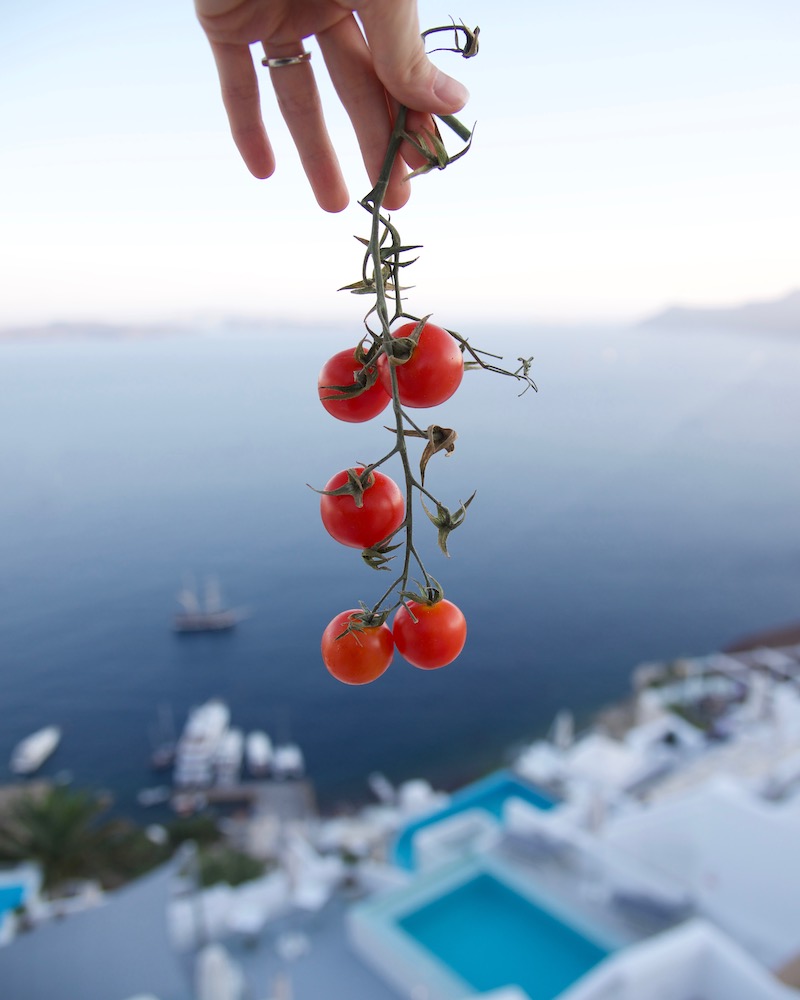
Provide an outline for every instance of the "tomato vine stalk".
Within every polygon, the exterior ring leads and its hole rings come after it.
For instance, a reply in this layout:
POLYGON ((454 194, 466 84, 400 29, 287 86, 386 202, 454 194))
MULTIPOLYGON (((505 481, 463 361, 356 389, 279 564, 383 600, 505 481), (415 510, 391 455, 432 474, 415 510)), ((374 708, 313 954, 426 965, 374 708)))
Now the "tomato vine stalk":
MULTIPOLYGON (((370 238, 355 237, 365 248, 360 279, 342 289, 357 294, 373 295, 375 300, 364 320, 367 333, 356 351, 365 371, 373 370, 380 355, 385 355, 391 382, 391 398, 395 438, 394 445, 382 458, 365 466, 354 489, 356 493, 368 487, 370 474, 397 454, 402 465, 405 489, 405 519, 393 533, 362 553, 366 563, 377 570, 389 570, 390 554, 403 544, 391 544, 398 533, 405 533, 402 570, 372 607, 361 603, 362 613, 352 618, 342 634, 382 624, 402 604, 414 617, 407 601, 434 603, 443 597, 442 587, 427 571, 414 543, 414 490, 418 491, 424 511, 438 531, 439 546, 447 556, 447 536, 462 523, 475 493, 453 513, 424 486, 425 469, 430 458, 439 451, 452 452, 456 436, 455 430, 434 425, 422 429, 401 406, 396 367, 411 355, 429 317, 417 317, 405 311, 403 304, 402 270, 415 262, 403 258, 421 246, 403 244, 400 234, 383 207, 391 172, 404 143, 410 143, 426 161, 409 175, 408 179, 435 169, 441 171, 465 155, 471 147, 474 129, 470 130, 455 115, 437 116, 464 144, 456 155, 449 155, 438 127, 413 134, 406 129, 407 107, 399 107, 379 176, 370 192, 358 202, 371 216, 370 238), (421 460, 419 480, 413 471, 406 441, 409 436, 427 441, 421 460), (402 318, 416 324, 408 338, 392 337, 391 325, 402 318), (423 579, 418 592, 408 591, 413 559, 423 579), (380 329, 374 332, 369 322, 374 314, 380 329), (425 497, 435 506, 435 513, 428 509, 421 497, 425 497), (395 592, 398 599, 385 606, 395 592)), ((493 363, 503 358, 473 347, 465 337, 448 329, 465 358, 464 367, 486 370, 514 378, 524 386, 521 394, 536 386, 530 374, 532 358, 518 358, 519 366, 512 371, 493 363)), ((456 23, 424 30, 422 38, 453 32, 453 42, 432 51, 451 51, 469 59, 477 54, 479 31, 456 23)), ((341 391, 348 387, 329 387, 341 391)), ((352 394, 364 389, 352 388, 352 394)))

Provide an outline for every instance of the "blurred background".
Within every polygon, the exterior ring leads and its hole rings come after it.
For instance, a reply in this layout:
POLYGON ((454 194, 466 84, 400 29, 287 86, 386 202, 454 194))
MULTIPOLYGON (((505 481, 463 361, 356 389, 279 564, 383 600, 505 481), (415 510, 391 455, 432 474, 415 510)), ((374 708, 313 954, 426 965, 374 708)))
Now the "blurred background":
MULTIPOLYGON (((406 242, 425 246, 409 277, 408 310, 458 331, 511 366, 531 355, 538 394, 493 374, 469 372, 454 398, 417 419, 457 429, 455 454, 432 459, 425 482, 451 510, 478 491, 444 558, 420 516, 416 540, 428 568, 468 617, 468 644, 456 663, 428 673, 397 659, 376 684, 350 689, 328 676, 318 655, 321 631, 340 611, 377 600, 387 583, 323 532, 315 493, 335 472, 384 455, 391 440, 379 418, 363 426, 335 422, 318 403, 316 379, 325 360, 360 340, 366 300, 335 290, 359 277, 367 217, 354 201, 368 190, 359 154, 312 39, 313 65, 353 203, 336 217, 317 209, 262 72, 264 114, 279 166, 268 182, 250 177, 229 136, 211 55, 189 2, 44 1, 0 10, 0 861, 44 859, 40 873, 0 883, 0 940, 24 900, 33 921, 60 914, 73 875, 114 887, 170 856, 182 840, 214 841, 190 880, 283 876, 280 916, 259 896, 254 932, 241 896, 228 896, 219 934, 235 933, 236 957, 262 986, 275 974, 275 997, 316 998, 337 967, 353 998, 394 995, 348 951, 343 928, 351 894, 403 881, 390 853, 426 810, 445 823, 468 810, 499 830, 508 798, 529 800, 520 830, 527 850, 548 827, 536 792, 520 776, 442 796, 524 757, 518 751, 550 733, 546 752, 579 750, 602 773, 589 725, 603 707, 627 700, 636 665, 655 660, 657 678, 703 685, 716 668, 703 658, 754 632, 797 625, 800 609, 800 285, 796 239, 800 226, 800 8, 793 0, 552 4, 421 1, 422 26, 445 23, 452 14, 482 29, 479 58, 435 57, 474 94, 461 119, 476 126, 473 150, 448 170, 416 179, 410 204, 393 217, 406 242), (249 782, 250 814, 177 830, 151 756, 212 699, 221 699, 231 727, 300 750, 290 780, 249 782), (247 611, 234 630, 180 636, 172 630, 179 589, 217 580, 225 607, 247 611), (22 821, 9 803, 31 788, 9 765, 20 740, 59 727, 39 774, 45 812, 22 821), (94 837, 96 812, 109 804, 116 819, 160 824, 130 840, 111 827, 115 850, 94 837), (10 834, 82 833, 70 858, 24 839, 9 847, 10 834), (207 874, 224 832, 227 849, 255 836, 259 850, 223 856, 222 874, 207 874), (382 814, 354 811, 380 797, 382 814), (37 912, 39 889, 58 898, 37 912)), ((694 752, 756 747, 770 765, 791 748, 794 771, 770 774, 794 795, 778 826, 760 821, 775 799, 703 800, 698 814, 642 809, 645 827, 619 850, 652 849, 655 867, 688 830, 700 834, 693 867, 676 851, 675 886, 690 871, 692 892, 722 928, 727 918, 766 975, 797 952, 793 871, 798 753, 797 660, 739 661, 723 710, 728 732, 686 730, 642 738, 636 765, 692 763, 694 752), (757 840, 730 837, 744 814, 757 840)), ((66 921, 57 962, 45 929, 1 950, 25 1000, 62 995, 108 1000, 100 929, 110 905, 83 924, 66 921), (70 978, 96 973, 92 990, 70 978)), ((605 799, 607 772, 566 803, 593 864, 561 879, 609 927, 593 873, 617 874, 597 833, 608 815, 642 806, 621 786, 605 799)), ((188 1000, 190 958, 207 940, 185 897, 186 938, 180 982, 169 994, 155 956, 163 939, 128 948, 130 930, 118 932, 107 955, 119 991, 188 1000)), ((162 926, 174 870, 161 869, 159 894, 133 932, 162 926)), ((720 942, 700 942, 690 996, 698 994, 720 942)), ((457 932, 453 946, 468 956, 505 953, 457 932)), ((93 881, 77 895, 91 909, 99 898, 93 881)), ((640 922, 642 882, 628 884, 640 922)))

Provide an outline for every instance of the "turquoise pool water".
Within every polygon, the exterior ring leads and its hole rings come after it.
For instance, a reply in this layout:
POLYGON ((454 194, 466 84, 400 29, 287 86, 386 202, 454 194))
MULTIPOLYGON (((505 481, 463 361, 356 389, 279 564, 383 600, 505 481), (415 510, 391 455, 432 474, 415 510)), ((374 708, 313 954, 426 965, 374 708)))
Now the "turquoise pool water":
POLYGON ((12 911, 23 902, 26 894, 26 887, 21 885, 2 885, 0 888, 0 921, 6 912, 12 911))
POLYGON ((413 839, 418 830, 468 809, 480 808, 497 818, 501 818, 504 804, 509 797, 519 797, 537 808, 545 810, 553 807, 558 801, 523 781, 511 772, 504 770, 495 773, 462 789, 453 795, 448 805, 411 823, 400 832, 395 842, 393 852, 395 864, 408 870, 413 870, 415 866, 413 839))
POLYGON ((515 983, 525 990, 532 1000, 552 1000, 609 954, 609 950, 538 906, 489 873, 484 872, 397 920, 397 925, 477 991, 486 991, 515 983))

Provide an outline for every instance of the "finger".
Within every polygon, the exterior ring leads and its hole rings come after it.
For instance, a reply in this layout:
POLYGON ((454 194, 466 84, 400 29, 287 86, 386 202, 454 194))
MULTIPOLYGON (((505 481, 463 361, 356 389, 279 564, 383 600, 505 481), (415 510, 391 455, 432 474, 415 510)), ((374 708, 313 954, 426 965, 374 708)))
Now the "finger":
POLYGON ((257 78, 249 46, 230 45, 211 41, 211 45, 220 81, 222 97, 234 141, 246 165, 253 175, 262 179, 270 176, 275 170, 274 155, 262 119, 257 78))
MULTIPOLYGON (((329 212, 340 212, 347 206, 349 199, 338 161, 325 125, 319 96, 310 62, 270 69, 270 75, 280 109, 299 154, 302 165, 320 207, 329 212)), ((269 59, 295 56, 303 50, 302 42, 276 45, 264 42, 264 51, 269 59)))
POLYGON ((468 99, 468 92, 463 85, 434 66, 427 57, 420 34, 416 0, 370 0, 358 11, 373 56, 377 74, 390 94, 402 103, 415 110, 438 114, 451 114, 461 109, 468 99))
MULTIPOLYGON (((331 80, 351 120, 371 184, 377 183, 387 150, 392 128, 392 119, 385 89, 375 73, 372 57, 365 40, 354 18, 350 15, 317 36, 331 80)), ((384 203, 388 209, 398 209, 408 201, 409 187, 405 180, 406 173, 402 161, 397 157, 390 173, 384 203)))

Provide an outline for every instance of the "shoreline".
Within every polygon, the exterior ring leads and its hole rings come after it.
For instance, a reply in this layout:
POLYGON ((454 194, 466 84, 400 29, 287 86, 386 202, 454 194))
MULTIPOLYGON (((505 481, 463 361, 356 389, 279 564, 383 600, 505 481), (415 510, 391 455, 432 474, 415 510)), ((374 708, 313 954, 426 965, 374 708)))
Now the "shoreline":
MULTIPOLYGON (((429 781, 435 788, 451 793, 506 766, 522 741, 517 740, 494 752, 487 750, 473 758, 470 762, 439 759, 420 766, 417 776, 429 781)), ((349 781, 343 782, 344 788, 319 788, 312 774, 306 778, 311 783, 319 817, 328 818, 351 814, 371 804, 373 798, 369 784, 369 772, 365 772, 358 789, 349 781)), ((631 712, 636 695, 630 691, 615 700, 597 705, 595 709, 581 713, 581 727, 601 727, 611 738, 620 738, 632 724, 631 712)), ((800 645, 800 622, 792 624, 773 627, 744 635, 723 646, 719 651, 725 654, 746 652, 761 648, 779 648, 800 645)), ((128 788, 121 793, 107 788, 69 781, 70 786, 111 795, 110 812, 144 825, 150 820, 158 822, 173 814, 165 807, 146 807, 136 803, 128 788)), ((55 775, 41 774, 31 780, 5 781, 0 786, 0 814, 9 802, 26 789, 41 792, 43 787, 53 787, 64 783, 62 771, 55 775)), ((527 739, 541 737, 543 733, 532 733, 527 739)), ((630 672, 633 680, 635 665, 630 672)))
POLYGON ((748 634, 737 639, 722 648, 720 652, 727 653, 744 652, 759 648, 778 648, 800 645, 800 621, 791 625, 779 626, 748 634))

